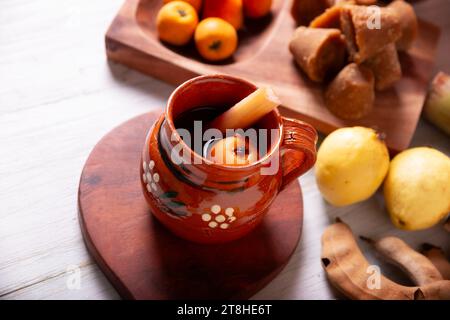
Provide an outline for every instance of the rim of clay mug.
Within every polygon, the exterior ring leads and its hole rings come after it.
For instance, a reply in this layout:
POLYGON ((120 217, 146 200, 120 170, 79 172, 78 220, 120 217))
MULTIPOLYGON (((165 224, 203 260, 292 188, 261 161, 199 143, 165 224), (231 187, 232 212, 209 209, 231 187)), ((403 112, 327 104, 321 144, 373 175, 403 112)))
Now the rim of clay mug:
POLYGON ((216 163, 198 154, 188 146, 186 144, 178 133, 174 124, 172 114, 173 102, 177 97, 186 87, 190 86, 193 82, 209 80, 226 80, 241 83, 256 89, 259 88, 254 84, 241 78, 222 74, 209 74, 207 75, 197 76, 186 81, 180 85, 173 91, 169 97, 165 113, 165 118, 176 139, 193 154, 193 157, 198 159, 209 166, 224 169, 237 171, 238 170, 248 170, 257 167, 272 157, 275 151, 280 149, 282 139, 283 125, 282 117, 277 107, 270 112, 275 114, 278 120, 278 127, 279 131, 278 138, 275 144, 271 147, 270 152, 266 153, 263 157, 254 162, 244 165, 235 166, 216 163))

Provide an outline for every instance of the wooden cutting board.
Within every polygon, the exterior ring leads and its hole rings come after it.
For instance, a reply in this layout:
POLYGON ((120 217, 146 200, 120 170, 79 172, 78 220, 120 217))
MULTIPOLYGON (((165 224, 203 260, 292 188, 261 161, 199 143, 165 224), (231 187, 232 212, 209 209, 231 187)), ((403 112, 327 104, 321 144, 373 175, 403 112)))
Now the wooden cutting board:
POLYGON ((274 0, 272 15, 260 21, 245 24, 248 28, 239 34, 240 43, 238 50, 232 59, 219 64, 211 64, 201 59, 193 44, 182 48, 167 46, 158 40, 155 22, 155 17, 162 4, 162 0, 127 0, 111 25, 106 35, 107 56, 113 60, 172 84, 177 85, 195 76, 213 73, 222 73, 242 77, 259 85, 269 85, 274 88, 283 101, 282 111, 285 115, 308 121, 320 131, 327 134, 339 127, 361 125, 376 128, 386 134, 388 147, 393 151, 399 151, 408 147, 416 127, 424 102, 440 32, 438 28, 421 20, 418 40, 408 54, 401 54, 401 62, 404 75, 394 88, 377 94, 374 110, 365 118, 357 121, 345 121, 334 116, 325 108, 322 93, 323 87, 308 80, 296 66, 288 49, 289 40, 295 28, 295 24, 290 12, 293 0, 274 0))
POLYGON ((80 224, 87 248, 101 269, 122 297, 129 299, 245 299, 250 297, 263 287, 280 272, 295 250, 301 235, 303 216, 303 206, 301 190, 298 181, 293 182, 278 196, 260 225, 246 237, 230 243, 218 245, 201 245, 189 242, 173 235, 152 216, 141 189, 139 168, 143 145, 149 128, 159 115, 155 113, 148 113, 132 119, 113 130, 100 141, 89 156, 81 176, 78 195, 80 224))

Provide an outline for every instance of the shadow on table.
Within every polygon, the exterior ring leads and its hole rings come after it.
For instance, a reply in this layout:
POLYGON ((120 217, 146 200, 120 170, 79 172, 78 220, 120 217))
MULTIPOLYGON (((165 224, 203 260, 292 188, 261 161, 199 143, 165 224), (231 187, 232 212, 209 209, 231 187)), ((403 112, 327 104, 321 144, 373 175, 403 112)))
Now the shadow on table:
POLYGON ((113 79, 118 82, 123 86, 136 90, 150 96, 154 99, 159 99, 162 101, 166 101, 171 93, 174 89, 174 87, 159 80, 155 79, 133 70, 127 67, 107 59, 108 66, 113 79))

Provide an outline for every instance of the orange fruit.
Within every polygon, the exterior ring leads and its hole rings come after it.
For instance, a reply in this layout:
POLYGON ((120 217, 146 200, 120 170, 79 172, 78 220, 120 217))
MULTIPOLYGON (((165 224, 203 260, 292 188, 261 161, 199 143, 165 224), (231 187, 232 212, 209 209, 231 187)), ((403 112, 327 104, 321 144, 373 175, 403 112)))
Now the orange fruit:
POLYGON ((210 61, 217 61, 225 59, 231 56, 236 50, 238 42, 238 38, 236 30, 231 24, 220 18, 207 18, 200 22, 197 27, 194 35, 196 46, 201 56, 210 61))
POLYGON ((243 0, 244 15, 250 18, 260 18, 266 15, 270 12, 272 4, 272 0, 243 0))
POLYGON ((216 17, 221 18, 230 23, 237 31, 241 28, 243 24, 243 15, 242 0, 204 0, 203 9, 203 18, 216 17))
POLYGON ((166 4, 159 10, 156 21, 157 25, 157 28, 160 39, 170 44, 179 46, 187 44, 190 40, 195 31, 198 21, 198 16, 193 6, 186 2, 180 1, 173 1, 166 4))
MULTIPOLYGON (((199 12, 201 8, 202 2, 202 0, 180 0, 188 3, 193 6, 196 11, 199 12)), ((176 0, 164 0, 164 4, 174 1, 176 0)))

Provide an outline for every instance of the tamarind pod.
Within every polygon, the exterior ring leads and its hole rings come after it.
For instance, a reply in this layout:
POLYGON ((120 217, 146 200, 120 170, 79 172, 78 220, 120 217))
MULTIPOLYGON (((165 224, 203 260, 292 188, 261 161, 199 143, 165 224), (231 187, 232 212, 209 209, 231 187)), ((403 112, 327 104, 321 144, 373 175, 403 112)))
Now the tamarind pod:
POLYGON ((322 264, 332 285, 342 292, 343 294, 352 299, 367 300, 409 300, 422 299, 433 300, 450 299, 450 281, 439 281, 420 287, 408 287, 398 284, 384 276, 381 273, 378 278, 379 286, 370 281, 375 277, 370 271, 371 266, 362 253, 358 246, 350 228, 345 223, 339 222, 328 227, 322 236, 322 264))
POLYGON ((419 287, 414 290, 414 300, 450 300, 450 281, 446 280, 441 280, 419 287))
POLYGON ((411 299, 413 298, 408 290, 381 275, 379 289, 369 289, 368 282, 370 275, 368 272, 370 265, 360 250, 350 229, 345 223, 337 223, 328 227, 325 231, 322 237, 322 262, 330 281, 334 286, 348 297, 352 299, 364 300, 373 299, 411 299))
POLYGON ((439 271, 442 276, 444 280, 450 280, 450 263, 441 248, 425 242, 422 246, 422 254, 428 258, 439 271))
POLYGON ((443 280, 443 278, 439 271, 428 258, 413 249, 401 239, 393 236, 389 236, 376 240, 372 240, 365 238, 364 239, 371 243, 377 252, 381 254, 386 261, 397 266, 404 271, 413 282, 415 284, 419 286, 441 280, 443 280))

